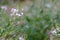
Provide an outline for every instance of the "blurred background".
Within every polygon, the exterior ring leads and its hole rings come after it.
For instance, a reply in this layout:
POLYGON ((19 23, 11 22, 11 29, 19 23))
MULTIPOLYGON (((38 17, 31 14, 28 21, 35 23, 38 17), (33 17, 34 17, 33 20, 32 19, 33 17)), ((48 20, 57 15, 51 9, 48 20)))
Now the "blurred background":
POLYGON ((60 0, 0 0, 0 40, 60 40, 60 0))

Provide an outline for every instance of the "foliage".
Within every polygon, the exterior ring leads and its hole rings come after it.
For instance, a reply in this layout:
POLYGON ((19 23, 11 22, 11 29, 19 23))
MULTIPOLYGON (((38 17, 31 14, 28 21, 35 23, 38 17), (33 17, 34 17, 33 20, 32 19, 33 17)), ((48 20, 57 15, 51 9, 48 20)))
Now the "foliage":
MULTIPOLYGON (((49 40, 48 32, 52 29, 51 28, 55 27, 56 28, 58 26, 60 26, 60 11, 58 11, 55 15, 52 11, 52 9, 45 7, 43 3, 44 1, 44 0, 43 1, 39 0, 35 0, 34 2, 30 7, 30 8, 28 12, 24 12, 24 15, 20 17, 15 16, 15 18, 10 16, 8 13, 1 9, 0 10, 0 37, 2 37, 2 36, 6 38, 6 40, 10 40, 8 39, 14 40, 18 40, 18 37, 21 35, 23 35, 25 40, 49 40), (39 5, 40 3, 43 5, 39 5), (18 23, 19 21, 19 25, 18 23), (41 3, 41 2, 42 2, 42 3, 41 3)), ((53 1, 54 1, 55 0, 53 0, 53 1)), ((59 31, 59 33, 60 33, 60 32, 59 31)))

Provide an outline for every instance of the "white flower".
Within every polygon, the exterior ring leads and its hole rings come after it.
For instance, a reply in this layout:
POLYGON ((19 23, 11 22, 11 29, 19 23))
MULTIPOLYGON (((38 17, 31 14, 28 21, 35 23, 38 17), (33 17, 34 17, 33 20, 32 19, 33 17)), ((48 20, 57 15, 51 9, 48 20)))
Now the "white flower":
POLYGON ((52 6, 52 4, 48 3, 45 5, 47 8, 51 8, 52 6))
POLYGON ((7 10, 7 6, 1 6, 1 9, 7 10))
POLYGON ((57 31, 60 31, 60 28, 56 28, 57 31))
POLYGON ((12 8, 11 11, 13 13, 17 13, 18 11, 18 9, 12 8))
POLYGON ((22 12, 24 10, 22 7, 22 12))
MULTIPOLYGON (((12 12, 11 16, 15 15, 18 16, 22 16, 23 14, 23 12, 20 13, 18 9, 12 8, 11 11, 12 12)), ((22 8, 22 10, 23 10, 23 9, 22 8)))
POLYGON ((51 32, 52 34, 56 34, 58 32, 56 30, 52 30, 51 32))
POLYGON ((21 15, 23 15, 23 12, 21 12, 21 15))
POLYGON ((23 37, 19 37, 19 40, 24 40, 24 38, 23 37))
POLYGON ((16 13, 17 16, 22 16, 20 14, 16 13))
POLYGON ((23 12, 19 13, 21 14, 17 13, 15 14, 18 16, 22 16, 23 14, 23 12))

